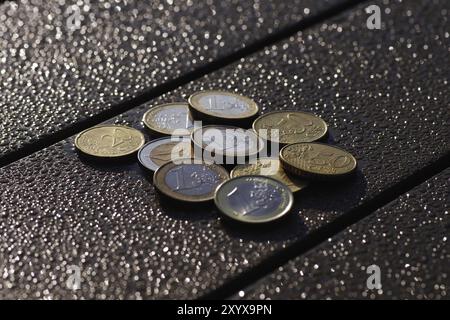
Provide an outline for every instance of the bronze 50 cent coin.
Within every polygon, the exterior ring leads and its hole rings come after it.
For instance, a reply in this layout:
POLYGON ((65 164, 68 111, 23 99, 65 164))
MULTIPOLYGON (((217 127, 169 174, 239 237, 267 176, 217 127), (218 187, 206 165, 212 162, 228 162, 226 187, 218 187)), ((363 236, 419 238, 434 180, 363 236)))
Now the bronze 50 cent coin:
POLYGON ((294 174, 307 178, 321 180, 341 178, 347 176, 356 170, 357 161, 349 152, 337 147, 319 143, 297 143, 288 145, 282 148, 280 152, 280 160, 285 170, 294 174))
POLYGON ((180 201, 191 202, 205 202, 213 199, 217 186, 229 179, 229 174, 224 168, 218 165, 209 163, 197 163, 192 159, 184 159, 176 163, 171 161, 161 166, 155 173, 153 179, 155 187, 162 193, 167 196, 180 201))

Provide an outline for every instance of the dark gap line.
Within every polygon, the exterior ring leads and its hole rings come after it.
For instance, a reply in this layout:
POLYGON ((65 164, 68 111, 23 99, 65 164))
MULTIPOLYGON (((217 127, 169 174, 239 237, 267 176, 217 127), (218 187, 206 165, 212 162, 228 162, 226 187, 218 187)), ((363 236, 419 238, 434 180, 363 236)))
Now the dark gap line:
POLYGON ((70 137, 77 133, 117 116, 157 97, 224 67, 261 50, 293 35, 300 31, 313 26, 354 7, 367 0, 350 0, 331 7, 314 16, 304 18, 300 21, 282 29, 279 31, 257 41, 224 57, 209 63, 172 80, 148 90, 143 91, 135 97, 117 104, 113 106, 109 109, 101 112, 89 118, 84 119, 58 131, 44 136, 38 141, 33 143, 25 144, 19 149, 6 154, 0 157, 0 168, 5 166, 70 137))
POLYGON ((302 239, 294 243, 265 259, 256 266, 240 274, 217 289, 200 297, 199 300, 223 299, 227 299, 232 297, 237 294, 240 290, 244 290, 290 261, 312 250, 329 239, 383 207, 395 200, 417 186, 425 182, 450 167, 450 152, 448 152, 436 161, 424 167, 398 183, 385 190, 370 200, 344 214, 328 224, 314 231, 302 239))

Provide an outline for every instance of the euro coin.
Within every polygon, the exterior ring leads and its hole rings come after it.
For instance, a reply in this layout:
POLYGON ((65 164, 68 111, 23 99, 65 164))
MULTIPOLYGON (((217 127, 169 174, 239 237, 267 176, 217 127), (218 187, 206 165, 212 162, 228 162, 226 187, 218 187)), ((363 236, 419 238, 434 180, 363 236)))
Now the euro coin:
POLYGON ((261 137, 269 141, 270 141, 282 144, 288 144, 302 142, 311 142, 316 141, 324 137, 327 132, 327 125, 321 118, 310 113, 295 111, 275 111, 263 115, 259 117, 254 121, 253 126, 254 131, 261 137))
POLYGON ((194 122, 189 110, 188 104, 183 102, 176 102, 174 103, 169 103, 156 106, 147 111, 144 115, 143 120, 144 123, 151 132, 158 135, 177 135, 181 136, 190 134, 194 127, 194 122))
POLYGON ((142 166, 149 170, 154 171, 167 162, 184 158, 191 158, 193 155, 191 142, 189 138, 185 137, 178 137, 174 136, 172 137, 166 137, 153 140, 143 146, 138 153, 138 159, 142 166))
POLYGON ((230 173, 231 178, 240 177, 238 176, 258 175, 269 176, 287 185, 292 192, 297 192, 304 188, 308 185, 308 182, 288 175, 283 168, 279 160, 274 158, 259 158, 253 163, 241 165, 236 166, 230 173))
POLYGON ((259 109, 257 105, 254 101, 247 97, 232 93, 223 91, 211 90, 203 91, 197 92, 191 95, 188 100, 191 110, 200 117, 213 119, 217 121, 224 120, 240 120, 252 118, 258 113, 259 109))
POLYGON ((101 158, 118 158, 128 156, 138 151, 145 144, 145 136, 139 131, 130 127, 118 125, 100 125, 88 129, 80 133, 75 139, 75 147, 81 152, 86 155, 101 158))
POLYGON ((293 204, 293 195, 289 188, 284 184, 273 178, 254 175, 256 176, 243 176, 231 179, 225 182, 218 187, 214 200, 217 207, 224 215, 230 218, 241 222, 252 223, 264 223, 278 219, 282 217, 289 212, 293 204))
POLYGON ((217 186, 229 179, 229 173, 222 167, 215 164, 202 162, 198 163, 191 159, 184 159, 179 161, 169 162, 161 166, 154 174, 153 179, 155 187, 163 194, 169 197, 180 201, 191 202, 203 202, 213 200, 217 186))
POLYGON ((245 157, 256 156, 261 151, 264 146, 263 140, 256 135, 252 130, 246 130, 241 128, 230 126, 209 125, 198 128, 194 130, 191 136, 195 148, 200 148, 205 151, 204 155, 207 153, 212 156, 227 157, 245 157))
POLYGON ((282 148, 280 152, 280 160, 285 170, 302 177, 321 180, 345 177, 355 171, 357 165, 357 161, 351 154, 344 150, 337 147, 319 143, 297 143, 288 145, 282 148))

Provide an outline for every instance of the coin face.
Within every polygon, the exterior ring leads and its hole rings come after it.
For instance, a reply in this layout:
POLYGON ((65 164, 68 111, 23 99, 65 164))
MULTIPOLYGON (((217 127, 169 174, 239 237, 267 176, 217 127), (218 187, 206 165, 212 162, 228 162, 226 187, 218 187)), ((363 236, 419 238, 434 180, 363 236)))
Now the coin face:
POLYGON ((170 135, 174 134, 182 136, 183 135, 189 135, 192 131, 194 127, 194 123, 187 103, 179 102, 181 103, 171 103, 155 106, 145 113, 143 119, 144 124, 153 132, 159 134, 170 135))
POLYGON ((193 109, 202 114, 214 117, 226 119, 242 119, 249 118, 257 114, 259 109, 256 103, 252 100, 246 97, 233 93, 222 91, 211 90, 207 91, 202 91, 195 93, 189 97, 189 104, 193 109))
POLYGON ((296 192, 304 188, 308 185, 308 182, 299 179, 288 175, 283 168, 279 160, 274 158, 258 158, 255 163, 246 164, 237 166, 232 170, 230 174, 231 178, 240 177, 238 176, 258 175, 269 176, 287 185, 292 192, 296 192))
POLYGON ((92 156, 104 158, 116 158, 130 155, 138 151, 142 147, 145 142, 145 136, 139 131, 130 127, 118 125, 102 125, 90 128, 80 133, 75 139, 75 145, 78 150, 85 154, 92 156))
POLYGON ((327 131, 327 125, 321 118, 309 113, 296 111, 275 111, 263 115, 259 117, 254 121, 253 126, 254 131, 260 136, 270 141, 278 142, 282 144, 288 144, 300 142, 312 142, 320 139, 326 135, 327 131))
POLYGON ((357 163, 355 158, 351 154, 344 150, 337 147, 319 143, 298 143, 284 146, 280 152, 280 159, 284 168, 291 173, 310 178, 324 179, 329 178, 337 178, 345 176, 353 172, 356 168, 357 163))
POLYGON ((229 178, 228 172, 222 167, 216 164, 202 163, 196 163, 190 160, 186 162, 180 161, 181 163, 169 162, 161 166, 154 174, 154 184, 159 191, 168 196, 175 199, 188 202, 201 202, 208 201, 213 199, 217 186, 229 178))
POLYGON ((259 176, 243 176, 231 179, 220 185, 216 192, 215 203, 218 208, 222 213, 231 218, 242 222, 253 223, 263 223, 275 220, 280 218, 289 212, 293 204, 293 195, 287 186, 277 180, 269 177, 259 176))
POLYGON ((212 154, 215 154, 232 157, 256 155, 264 146, 262 139, 257 136, 253 131, 231 126, 219 126, 211 125, 209 126, 204 126, 193 131, 192 136, 192 140, 195 146, 199 147, 212 154))
POLYGON ((191 158, 193 155, 191 143, 190 139, 186 137, 178 137, 174 136, 172 137, 166 137, 153 140, 143 146, 139 151, 138 158, 141 164, 146 168, 152 171, 156 171, 161 166, 167 162, 184 158, 191 158))

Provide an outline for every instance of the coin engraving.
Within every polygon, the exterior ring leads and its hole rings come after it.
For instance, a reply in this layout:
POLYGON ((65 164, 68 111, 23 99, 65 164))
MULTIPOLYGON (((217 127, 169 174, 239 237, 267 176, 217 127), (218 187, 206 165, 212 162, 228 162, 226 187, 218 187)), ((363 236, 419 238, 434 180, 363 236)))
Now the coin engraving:
POLYGON ((215 186, 217 186, 220 181, 218 174, 203 165, 198 165, 194 164, 189 166, 182 166, 176 167, 168 171, 165 178, 165 182, 172 190, 185 195, 202 195, 211 192, 215 186))
POLYGON ((260 175, 269 176, 273 178, 278 180, 288 186, 292 192, 296 192, 304 188, 308 185, 308 182, 287 175, 280 162, 278 159, 270 158, 260 158, 254 163, 236 166, 231 172, 231 176, 232 178, 240 176, 251 175, 260 175))
POLYGON ((211 200, 214 198, 215 191, 218 185, 229 178, 228 172, 222 167, 218 165, 209 163, 197 163, 192 159, 185 159, 182 163, 169 162, 160 167, 155 173, 153 180, 156 187, 164 194, 178 200, 190 202, 199 202, 211 200))
POLYGON ((100 157, 118 157, 128 155, 137 151, 143 144, 145 140, 143 135, 137 130, 126 126, 110 125, 103 125, 88 129, 79 134, 75 140, 75 145, 80 151, 89 155, 100 157))
POLYGON ((211 125, 202 127, 195 130, 192 135, 192 139, 195 144, 206 151, 217 154, 229 156, 242 156, 253 155, 259 152, 263 146, 263 143, 253 131, 230 126, 215 126, 211 125))
POLYGON ((186 137, 179 137, 174 136, 170 137, 166 137, 153 140, 148 143, 141 148, 138 154, 139 162, 147 169, 154 171, 167 162, 187 158, 191 158, 193 154, 190 139, 186 137))
POLYGON ((149 156, 151 160, 160 166, 165 163, 171 161, 178 159, 185 158, 189 158, 192 156, 191 152, 191 145, 187 142, 169 142, 155 147, 150 153, 149 156))
POLYGON ((190 133, 194 127, 194 123, 187 104, 185 103, 169 103, 154 107, 145 113, 143 120, 144 124, 152 131, 163 134, 171 134, 175 133, 183 135, 190 134, 190 133))
POLYGON ((296 111, 275 111, 261 116, 254 121, 253 128, 257 133, 264 134, 263 138, 276 141, 285 144, 300 142, 312 142, 320 139, 327 133, 327 125, 322 119, 312 114, 296 111), (267 130, 267 133, 265 134, 263 130, 267 130), (278 136, 275 135, 275 129, 278 136))
POLYGON ((242 222, 255 223, 261 223, 271 221, 280 218, 288 212, 292 206, 293 200, 292 192, 283 184, 279 181, 269 177, 259 176, 241 176, 227 181, 220 186, 216 191, 215 202, 220 211, 229 217, 242 222))
POLYGON ((339 148, 322 144, 314 143, 300 143, 286 146, 281 151, 281 156, 287 164, 307 173, 323 175, 343 175, 352 172, 356 167, 356 159, 349 153, 339 148))
POLYGON ((195 93, 189 97, 189 105, 198 112, 211 116, 227 119, 242 119, 252 117, 258 112, 259 108, 253 100, 243 96, 229 92, 212 90, 202 91, 195 93))

